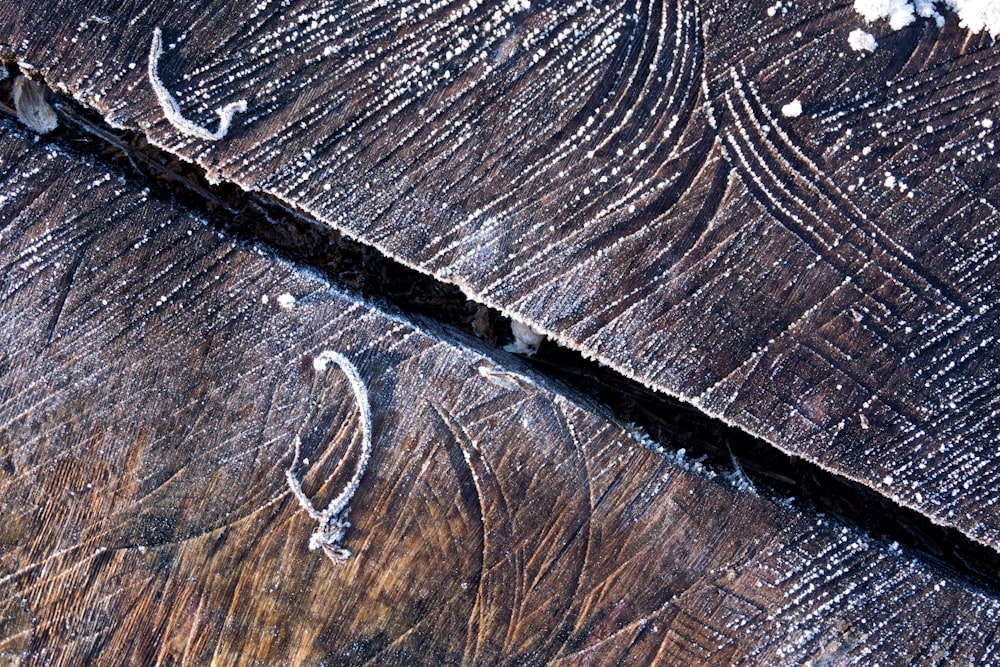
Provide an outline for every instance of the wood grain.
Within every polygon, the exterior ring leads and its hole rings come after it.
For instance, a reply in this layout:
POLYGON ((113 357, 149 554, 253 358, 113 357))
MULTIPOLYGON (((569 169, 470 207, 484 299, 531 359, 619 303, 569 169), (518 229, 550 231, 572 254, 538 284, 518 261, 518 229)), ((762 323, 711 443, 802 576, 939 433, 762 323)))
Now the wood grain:
POLYGON ((995 548, 1000 546, 996 330, 998 161, 992 120, 1000 115, 999 49, 950 20, 941 28, 924 18, 896 33, 883 24, 867 26, 881 44, 874 54, 852 52, 846 35, 864 22, 846 3, 810 0, 767 12, 774 3, 673 2, 369 3, 262 2, 252 8, 220 1, 127 3, 25 0, 0 7, 2 52, 121 125, 142 128, 154 142, 249 190, 263 190, 414 267, 461 286, 468 294, 659 390, 675 394, 796 454, 869 486, 995 548), (167 44, 157 71, 188 121, 215 131, 217 111, 246 98, 248 106, 218 143, 192 138, 167 121, 146 73, 151 38, 159 27, 167 44), (795 99, 804 113, 789 119, 779 109, 795 99))
POLYGON ((447 664, 755 664, 994 663, 1000 602, 888 546, 818 517, 809 517, 697 474, 695 465, 647 450, 598 410, 561 393, 506 356, 497 356, 431 324, 414 325, 337 290, 255 248, 240 245, 120 177, 52 145, 33 144, 29 135, 3 119, 0 132, 0 659, 15 665, 140 664, 184 665, 447 664), (311 361, 326 348, 343 352, 357 367, 370 395, 374 447, 370 466, 354 499, 345 545, 355 554, 339 567, 306 545, 315 525, 294 500, 284 479, 294 436, 303 442, 305 493, 320 507, 350 477, 360 447, 358 403, 335 365, 319 372, 311 361))

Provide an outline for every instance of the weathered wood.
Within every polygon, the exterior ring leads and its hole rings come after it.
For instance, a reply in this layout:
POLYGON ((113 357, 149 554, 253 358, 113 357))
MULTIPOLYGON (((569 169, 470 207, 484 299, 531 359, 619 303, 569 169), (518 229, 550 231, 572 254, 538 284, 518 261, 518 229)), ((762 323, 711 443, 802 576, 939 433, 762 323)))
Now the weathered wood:
POLYGON ((992 120, 1000 115, 999 51, 986 35, 970 36, 951 16, 942 28, 923 18, 900 32, 868 25, 881 46, 872 54, 851 51, 847 33, 864 23, 846 4, 812 0, 777 9, 768 1, 735 7, 729 2, 480 3, 477 8, 408 3, 263 2, 253 8, 212 0, 182 5, 164 0, 140 4, 27 0, 0 6, 0 40, 7 54, 119 124, 142 128, 157 143, 244 187, 269 192, 418 269, 460 285, 467 293, 660 390, 675 394, 792 452, 846 475, 994 547, 1000 546, 996 313, 997 154, 992 120), (183 122, 217 132, 216 110, 248 104, 218 143, 191 137, 183 122), (150 70, 151 37, 161 28, 168 46, 150 70), (779 110, 797 99, 803 113, 787 118, 779 110), (174 97, 183 118, 164 116, 174 97))
POLYGON ((644 447, 598 412, 554 391, 508 357, 494 357, 431 326, 417 327, 347 295, 255 249, 241 246, 102 168, 89 165, 0 120, 0 656, 11 664, 473 664, 748 663, 995 663, 1000 603, 883 544, 707 479, 644 447), (370 395, 374 447, 370 467, 355 498, 345 545, 355 554, 340 566, 306 547, 315 525, 292 496, 285 478, 295 436, 301 436, 305 494, 320 508, 354 471, 360 446, 358 403, 335 365, 320 372, 312 361, 325 349, 341 351, 356 365, 370 395))

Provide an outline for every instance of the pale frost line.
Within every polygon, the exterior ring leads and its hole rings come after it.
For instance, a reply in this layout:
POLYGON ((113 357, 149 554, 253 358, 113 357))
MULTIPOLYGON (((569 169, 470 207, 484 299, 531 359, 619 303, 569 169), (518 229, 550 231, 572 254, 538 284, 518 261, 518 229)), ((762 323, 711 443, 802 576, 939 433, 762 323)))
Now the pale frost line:
POLYGON ((518 390, 530 392, 535 387, 535 383, 529 378, 523 375, 500 369, 486 365, 480 365, 478 369, 479 374, 493 384, 509 390, 518 390))
POLYGON ((351 552, 339 544, 350 524, 347 520, 350 509, 348 505, 359 485, 371 455, 372 441, 371 412, 367 389, 356 368, 343 354, 326 349, 313 360, 313 369, 320 373, 326 371, 330 363, 336 364, 346 377, 352 389, 359 409, 362 434, 362 450, 355 474, 339 495, 332 500, 323 511, 318 511, 304 493, 299 482, 295 479, 294 470, 299 458, 301 441, 297 435, 293 441, 294 455, 291 465, 286 471, 286 478, 292 493, 306 513, 319 524, 309 540, 309 550, 320 548, 335 562, 342 562, 350 556, 351 552))
POLYGON ((248 109, 246 100, 241 100, 227 105, 216 111, 220 119, 219 128, 213 133, 206 128, 198 125, 185 118, 176 100, 160 79, 158 73, 158 63, 162 53, 162 35, 160 27, 154 29, 148 62, 148 75, 155 94, 168 121, 183 134, 211 141, 216 141, 223 138, 227 133, 234 115, 238 112, 244 112, 248 109))

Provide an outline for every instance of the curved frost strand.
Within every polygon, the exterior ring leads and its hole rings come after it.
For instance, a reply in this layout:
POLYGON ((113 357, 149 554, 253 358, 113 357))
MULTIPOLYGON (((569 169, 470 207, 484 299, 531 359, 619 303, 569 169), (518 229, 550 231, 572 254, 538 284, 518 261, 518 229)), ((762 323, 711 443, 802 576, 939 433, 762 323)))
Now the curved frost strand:
POLYGON ((162 33, 158 26, 154 31, 148 61, 148 75, 155 94, 168 121, 178 130, 184 134, 210 141, 216 141, 223 138, 227 133, 234 115, 238 112, 245 112, 247 108, 247 100, 241 100, 228 104, 217 111, 220 121, 218 129, 213 132, 184 118, 180 108, 176 100, 160 79, 158 73, 158 63, 162 53, 162 33))
POLYGON ((316 372, 324 372, 332 362, 337 365, 346 377, 354 393, 359 410, 362 434, 362 450, 355 474, 342 491, 321 511, 316 510, 311 501, 306 497, 294 475, 300 452, 300 440, 297 435, 293 443, 294 453, 292 463, 286 471, 286 478, 291 491, 301 506, 318 524, 309 541, 309 550, 320 548, 335 562, 342 562, 352 554, 349 550, 341 546, 340 541, 351 524, 346 520, 350 510, 348 504, 359 486, 371 455, 372 445, 371 411, 366 387, 355 366, 343 354, 330 350, 325 350, 312 361, 316 372))

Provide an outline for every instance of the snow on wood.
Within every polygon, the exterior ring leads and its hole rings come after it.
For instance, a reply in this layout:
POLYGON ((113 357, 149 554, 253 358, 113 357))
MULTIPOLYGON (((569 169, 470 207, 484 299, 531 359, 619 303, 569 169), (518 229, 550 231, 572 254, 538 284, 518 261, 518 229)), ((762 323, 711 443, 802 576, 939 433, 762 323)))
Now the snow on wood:
POLYGON ((802 107, 801 102, 797 99, 796 99, 782 106, 781 111, 782 115, 786 117, 793 118, 800 116, 802 113, 802 107))
POLYGON ((0 6, 0 40, 13 58, 34 64, 50 82, 104 113, 111 122, 145 129, 153 141, 248 189, 265 191, 397 259, 462 287, 469 295, 651 387, 677 395, 782 447, 856 480, 996 548, 1000 543, 997 299, 998 159, 996 129, 982 120, 998 118, 1000 52, 968 2, 938 21, 923 17, 928 3, 913 3, 916 20, 896 32, 830 0, 748 5, 684 0, 671 4, 482 2, 461 8, 417 2, 364 3, 261 2, 248 12, 208 0, 189 6, 158 0, 141 13, 91 19, 95 9, 71 0, 32 0, 0 6), (185 119, 211 119, 220 100, 246 99, 247 111, 219 143, 192 142, 167 123, 143 65, 157 26, 177 31, 169 58, 161 58, 158 74, 185 103, 185 119), (850 32, 863 26, 878 39, 877 51, 858 53, 847 43, 850 32), (780 112, 790 100, 799 100, 802 114, 789 118, 780 112))
POLYGON ((874 52, 878 46, 877 41, 873 35, 861 29, 856 29, 851 31, 848 37, 848 42, 853 51, 863 51, 874 52))
MULTIPOLYGON (((854 9, 869 22, 887 19, 892 30, 899 30, 913 23, 917 16, 934 19, 938 27, 942 27, 946 21, 939 11, 935 0, 855 0, 854 9)), ((995 38, 1000 37, 1000 6, 993 0, 941 0, 940 4, 957 13, 960 26, 975 34, 984 31, 989 33, 995 38)))
POLYGON ((138 664, 505 663, 825 664, 892 664, 923 660, 984 664, 997 661, 1000 602, 902 553, 821 518, 809 517, 684 470, 599 414, 550 389, 510 356, 494 358, 441 332, 420 329, 229 239, 115 174, 39 144, 7 121, 0 121, 0 276, 0 660, 16 664, 138 664), (352 557, 338 565, 306 548, 315 520, 300 508, 334 497, 347 480, 354 527, 341 537, 352 557), (301 295, 294 311, 258 298, 263 292, 301 295), (290 461, 296 468, 294 494, 284 477, 290 461))

